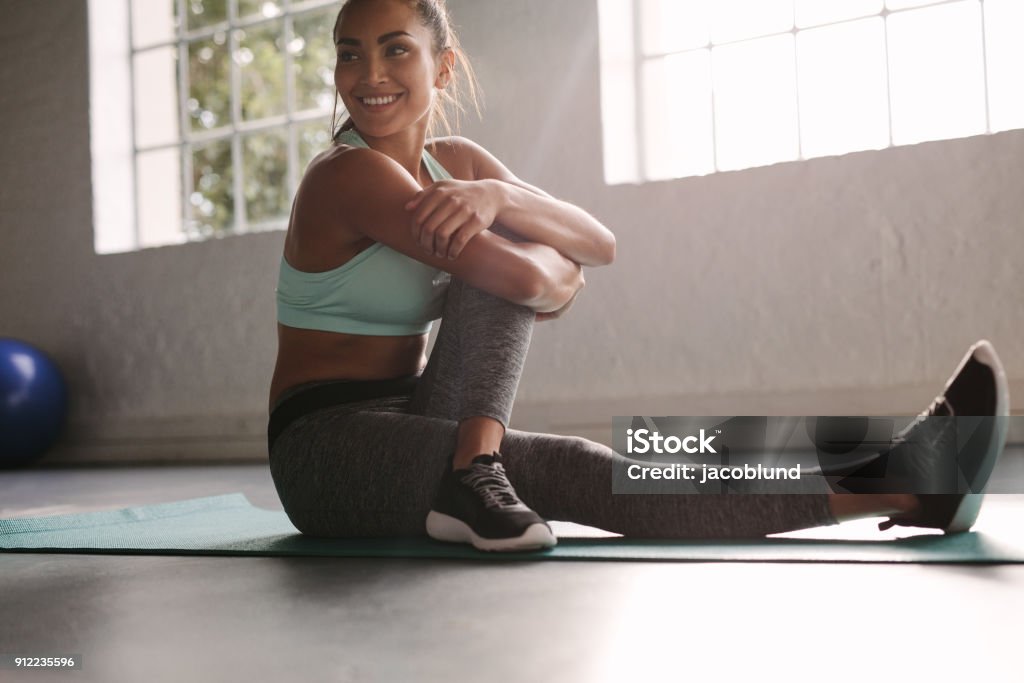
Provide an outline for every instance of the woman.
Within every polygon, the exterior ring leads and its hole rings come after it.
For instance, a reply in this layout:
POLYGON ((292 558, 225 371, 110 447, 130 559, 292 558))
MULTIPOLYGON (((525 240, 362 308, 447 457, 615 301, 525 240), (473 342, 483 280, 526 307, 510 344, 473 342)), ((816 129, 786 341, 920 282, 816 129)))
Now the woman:
MULTIPOLYGON (((624 460, 610 449, 584 439, 506 429, 534 323, 563 316, 585 284, 581 267, 607 265, 615 255, 613 234, 587 213, 521 181, 483 148, 459 136, 426 141, 429 127, 441 116, 443 99, 471 74, 450 27, 443 0, 349 0, 339 12, 334 31, 337 54, 335 85, 349 118, 335 133, 335 145, 311 162, 296 197, 282 259, 278 291, 279 351, 270 393, 269 447, 272 476, 287 514, 302 533, 329 537, 422 535, 493 551, 551 547, 556 541, 544 519, 569 520, 636 537, 749 537, 827 524, 856 517, 890 515, 895 523, 926 525, 956 531, 969 528, 977 514, 978 496, 917 496, 909 494, 707 495, 611 495, 612 468, 624 460), (427 332, 439 316, 442 320, 433 351, 424 369, 427 332)), ((970 351, 955 379, 958 414, 992 415, 1005 382, 991 347, 984 343, 970 351), (988 400, 994 404, 989 412, 967 413, 988 400)), ((998 456, 1002 435, 993 428, 982 457, 987 467, 998 456)))

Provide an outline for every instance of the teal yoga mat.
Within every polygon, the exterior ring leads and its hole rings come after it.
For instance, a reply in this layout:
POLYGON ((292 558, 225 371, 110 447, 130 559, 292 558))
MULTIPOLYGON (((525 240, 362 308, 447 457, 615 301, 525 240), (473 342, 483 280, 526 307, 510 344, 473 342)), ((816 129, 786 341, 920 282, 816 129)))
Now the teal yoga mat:
MULTIPOLYGON (((657 541, 620 538, 561 538, 556 548, 540 553, 482 553, 465 546, 440 543, 427 539, 319 539, 301 536, 282 512, 254 507, 241 493, 108 511, 29 518, 0 520, 0 550, 9 552, 110 554, 303 556, 421 558, 450 558, 486 560, 760 561, 787 562, 962 563, 1024 563, 1024 540, 1017 534, 976 532, 954 535, 920 535, 892 540, 773 538, 738 541, 657 541)), ((1017 525, 1006 524, 994 528, 1017 529, 1017 525)), ((1006 513, 1019 518, 1019 507, 1006 513)))

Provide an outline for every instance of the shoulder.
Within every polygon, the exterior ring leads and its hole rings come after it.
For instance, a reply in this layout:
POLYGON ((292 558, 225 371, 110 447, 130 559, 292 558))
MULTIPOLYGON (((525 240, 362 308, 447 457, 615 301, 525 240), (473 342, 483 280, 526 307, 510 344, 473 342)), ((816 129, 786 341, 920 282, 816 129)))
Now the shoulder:
POLYGON ((311 161, 302 179, 316 185, 347 180, 356 180, 368 173, 391 172, 402 169, 399 164, 383 153, 367 148, 352 147, 347 145, 341 145, 330 148, 318 155, 311 161))
POLYGON ((337 146, 324 151, 310 162, 300 182, 293 207, 292 225, 299 229, 309 229, 339 233, 354 237, 366 218, 364 214, 379 205, 402 205, 420 189, 414 180, 402 166, 386 155, 371 149, 345 146, 337 146))
POLYGON ((455 178, 461 180, 475 180, 475 151, 479 146, 467 138, 456 136, 445 136, 428 139, 425 145, 428 152, 455 178))
POLYGON ((443 136, 427 139, 426 146, 430 152, 449 153, 463 155, 471 155, 483 149, 480 145, 465 137, 459 136, 443 136))
POLYGON ((315 157, 307 167, 299 185, 299 196, 308 199, 316 198, 335 206, 347 204, 349 200, 370 198, 389 187, 405 187, 414 182, 405 169, 387 155, 371 149, 337 145, 315 157))
POLYGON ((501 178, 510 174, 503 164, 481 145, 467 138, 459 136, 433 138, 427 142, 427 149, 454 177, 464 180, 478 180, 486 178, 501 178))

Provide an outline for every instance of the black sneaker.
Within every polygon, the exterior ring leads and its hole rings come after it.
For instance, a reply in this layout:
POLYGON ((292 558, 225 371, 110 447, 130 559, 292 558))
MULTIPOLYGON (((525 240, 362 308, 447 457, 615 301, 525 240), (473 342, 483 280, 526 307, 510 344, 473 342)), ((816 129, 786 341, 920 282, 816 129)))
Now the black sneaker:
POLYGON ((426 529, 429 536, 440 541, 469 543, 479 550, 492 551, 516 551, 548 548, 556 545, 556 539, 550 528, 540 516, 520 501, 505 474, 500 454, 496 452, 475 457, 468 469, 450 470, 444 475, 436 498, 426 520, 426 529))
POLYGON ((921 506, 916 513, 892 517, 878 526, 883 530, 898 525, 941 529, 947 533, 967 532, 977 519, 988 480, 1005 445, 1009 411, 1008 387, 1005 372, 991 344, 983 339, 972 346, 948 382, 942 395, 936 398, 931 407, 897 437, 899 443, 913 444, 922 442, 938 444, 937 455, 941 459, 951 448, 955 458, 956 475, 962 478, 970 492, 962 494, 925 494, 918 496, 921 506), (943 416, 953 418, 944 421, 943 416), (952 430, 946 424, 954 424, 952 430))

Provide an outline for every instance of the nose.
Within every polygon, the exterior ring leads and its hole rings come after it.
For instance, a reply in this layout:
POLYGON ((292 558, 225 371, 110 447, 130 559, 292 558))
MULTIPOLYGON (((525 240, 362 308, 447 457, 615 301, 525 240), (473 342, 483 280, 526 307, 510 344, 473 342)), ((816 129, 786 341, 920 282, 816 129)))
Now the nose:
POLYGON ((365 67, 363 73, 363 79, 365 83, 373 85, 385 82, 387 78, 386 66, 384 61, 374 56, 367 58, 364 62, 365 67))

